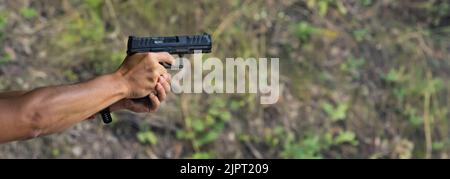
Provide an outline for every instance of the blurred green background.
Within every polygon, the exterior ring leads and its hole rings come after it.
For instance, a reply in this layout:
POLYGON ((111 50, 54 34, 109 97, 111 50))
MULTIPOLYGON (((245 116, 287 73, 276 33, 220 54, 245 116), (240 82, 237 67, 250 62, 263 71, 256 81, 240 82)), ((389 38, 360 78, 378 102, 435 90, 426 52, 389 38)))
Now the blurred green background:
POLYGON ((212 57, 279 57, 282 88, 280 100, 275 105, 261 105, 256 94, 196 94, 173 95, 156 114, 136 114, 124 112, 114 114, 115 122, 111 125, 103 126, 100 119, 81 123, 63 133, 36 139, 0 145, 0 158, 449 158, 450 150, 449 108, 450 90, 450 2, 446 0, 250 0, 209 1, 139 0, 129 1, 121 0, 1 0, 0 5, 0 90, 4 91, 36 88, 41 86, 73 83, 114 71, 125 57, 127 35, 158 36, 207 32, 213 34, 214 45, 212 57))

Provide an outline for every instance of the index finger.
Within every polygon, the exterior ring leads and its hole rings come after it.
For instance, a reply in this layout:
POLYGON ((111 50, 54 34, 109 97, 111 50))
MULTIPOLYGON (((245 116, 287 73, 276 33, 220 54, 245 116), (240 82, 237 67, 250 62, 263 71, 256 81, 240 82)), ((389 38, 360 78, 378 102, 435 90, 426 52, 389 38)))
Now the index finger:
POLYGON ((127 56, 135 58, 137 58, 141 59, 146 57, 149 53, 148 52, 146 53, 138 53, 127 55, 127 56))

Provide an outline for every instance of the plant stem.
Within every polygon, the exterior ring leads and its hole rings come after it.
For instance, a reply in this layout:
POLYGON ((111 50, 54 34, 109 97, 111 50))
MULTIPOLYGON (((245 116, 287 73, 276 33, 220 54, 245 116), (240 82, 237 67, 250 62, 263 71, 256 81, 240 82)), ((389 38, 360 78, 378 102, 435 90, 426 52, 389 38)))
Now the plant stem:
MULTIPOLYGON (((424 120, 424 126, 425 138, 426 158, 431 158, 432 150, 432 142, 431 129, 431 125, 429 113, 430 99, 430 92, 427 90, 425 90, 424 97, 424 112, 423 116, 424 120)), ((431 79, 431 73, 428 72, 427 74, 427 78, 430 79, 431 79)))

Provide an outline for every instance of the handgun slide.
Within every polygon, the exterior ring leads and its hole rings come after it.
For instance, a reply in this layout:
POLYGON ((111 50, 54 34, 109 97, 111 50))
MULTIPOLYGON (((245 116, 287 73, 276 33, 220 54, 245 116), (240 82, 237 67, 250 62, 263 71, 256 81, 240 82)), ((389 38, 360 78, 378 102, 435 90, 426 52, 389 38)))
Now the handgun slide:
POLYGON ((211 48, 212 42, 210 34, 203 33, 205 34, 190 36, 182 36, 160 37, 142 37, 130 36, 128 40, 128 45, 127 54, 130 55, 135 53, 150 52, 167 52, 171 54, 177 54, 181 55, 186 54, 192 54, 196 51, 201 51, 201 53, 211 53, 211 48))

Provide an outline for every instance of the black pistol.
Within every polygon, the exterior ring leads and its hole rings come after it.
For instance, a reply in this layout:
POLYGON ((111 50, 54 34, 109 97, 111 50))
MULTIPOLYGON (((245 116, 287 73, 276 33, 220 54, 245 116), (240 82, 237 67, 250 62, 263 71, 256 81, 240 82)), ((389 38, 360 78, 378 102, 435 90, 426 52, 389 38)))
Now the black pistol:
MULTIPOLYGON (((176 54, 181 56, 185 54, 192 54, 198 51, 202 53, 211 53, 212 44, 211 35, 204 33, 204 34, 191 36, 182 36, 160 37, 140 37, 130 36, 128 40, 127 49, 127 54, 131 55, 135 53, 152 52, 167 52, 171 54, 176 54)), ((170 64, 162 64, 165 68, 169 69, 171 68, 170 64)), ((180 67, 182 69, 182 63, 180 67)))
MULTIPOLYGON (((132 55, 136 53, 155 52, 167 52, 171 54, 175 54, 180 56, 180 57, 186 54, 203 53, 210 53, 212 48, 212 40, 210 34, 204 33, 200 35, 186 36, 155 37, 143 37, 129 36, 127 44, 127 55, 132 55)), ((109 107, 100 112, 102 117, 103 122, 107 124, 113 121, 110 114, 109 107)), ((133 101, 150 105, 150 101, 147 96, 146 98, 133 99, 133 101)), ((160 63, 167 69, 171 69, 171 65, 166 63, 160 63)), ((178 69, 183 67, 182 61, 180 61, 178 69)))

